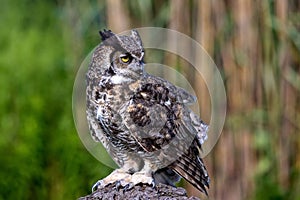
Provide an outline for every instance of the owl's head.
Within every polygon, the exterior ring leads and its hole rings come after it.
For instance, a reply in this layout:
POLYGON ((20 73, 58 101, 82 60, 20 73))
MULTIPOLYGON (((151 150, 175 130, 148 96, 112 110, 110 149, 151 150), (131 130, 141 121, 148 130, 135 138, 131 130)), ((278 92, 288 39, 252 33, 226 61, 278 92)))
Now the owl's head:
POLYGON ((143 64, 144 50, 142 44, 141 38, 136 30, 132 30, 130 35, 117 35, 110 31, 110 30, 100 31, 102 42, 96 49, 93 55, 92 64, 97 71, 101 75, 109 75, 117 77, 124 80, 127 80, 139 78, 144 72, 144 62, 143 64))

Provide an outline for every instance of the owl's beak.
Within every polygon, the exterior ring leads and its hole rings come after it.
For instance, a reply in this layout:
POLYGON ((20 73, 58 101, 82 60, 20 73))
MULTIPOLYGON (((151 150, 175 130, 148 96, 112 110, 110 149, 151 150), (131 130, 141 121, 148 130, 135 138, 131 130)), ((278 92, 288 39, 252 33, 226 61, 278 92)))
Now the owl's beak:
POLYGON ((145 63, 143 59, 139 61, 140 66, 141 65, 144 65, 145 63))
POLYGON ((142 51, 139 59, 141 61, 143 61, 143 58, 145 53, 143 52, 142 51))
POLYGON ((144 66, 145 62, 144 61, 144 52, 142 52, 140 57, 139 60, 139 64, 143 66, 144 66))

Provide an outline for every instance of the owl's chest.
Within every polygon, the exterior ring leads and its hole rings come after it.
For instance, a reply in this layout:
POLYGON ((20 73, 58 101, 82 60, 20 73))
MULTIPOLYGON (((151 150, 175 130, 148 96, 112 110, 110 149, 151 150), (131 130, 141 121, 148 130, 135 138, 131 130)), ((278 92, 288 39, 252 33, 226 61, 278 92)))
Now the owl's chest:
POLYGON ((110 77, 106 77, 102 78, 99 82, 100 89, 98 95, 94 95, 97 97, 97 101, 99 105, 100 106, 109 107, 115 109, 119 109, 123 104, 128 102, 132 98, 136 91, 139 86, 140 81, 130 82, 126 82, 124 79, 126 78, 121 78, 117 76, 114 76, 110 77))
MULTIPOLYGON (((116 84, 111 80, 112 78, 108 79, 108 80, 104 78, 100 80, 99 84, 100 88, 98 90, 97 94, 93 95, 95 99, 96 104, 95 109, 96 107, 96 117, 103 126, 104 128, 107 127, 117 126, 120 129, 122 126, 122 116, 120 116, 120 109, 131 100, 135 93, 136 88, 139 85, 134 83, 129 84, 123 83, 125 84, 116 84)), ((112 131, 106 130, 107 133, 112 131)))
POLYGON ((135 92, 131 91, 127 85, 116 85, 106 90, 104 90, 98 94, 98 107, 104 109, 108 112, 118 113, 119 109, 131 99, 134 93, 135 92))
POLYGON ((124 85, 117 84, 119 85, 114 85, 110 87, 106 90, 102 90, 101 93, 99 91, 97 109, 96 113, 96 117, 106 139, 109 141, 110 145, 114 146, 115 150, 119 149, 123 150, 129 148, 134 144, 135 146, 135 141, 130 134, 125 126, 123 121, 123 117, 120 111, 124 105, 128 104, 128 103, 133 96, 134 92, 133 88, 129 85, 123 84, 124 85))

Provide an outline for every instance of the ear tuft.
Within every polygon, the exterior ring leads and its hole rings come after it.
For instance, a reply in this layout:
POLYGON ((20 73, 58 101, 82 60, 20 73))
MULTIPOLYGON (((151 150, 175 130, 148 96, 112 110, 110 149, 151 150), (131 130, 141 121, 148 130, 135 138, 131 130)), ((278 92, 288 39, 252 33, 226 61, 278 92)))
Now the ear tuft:
POLYGON ((101 35, 101 40, 104 41, 109 38, 115 35, 111 30, 108 30, 104 29, 103 31, 99 31, 100 37, 101 35))
POLYGON ((136 41, 141 45, 142 45, 142 41, 140 36, 137 30, 136 31, 135 29, 131 31, 131 38, 132 36, 135 40, 136 41))

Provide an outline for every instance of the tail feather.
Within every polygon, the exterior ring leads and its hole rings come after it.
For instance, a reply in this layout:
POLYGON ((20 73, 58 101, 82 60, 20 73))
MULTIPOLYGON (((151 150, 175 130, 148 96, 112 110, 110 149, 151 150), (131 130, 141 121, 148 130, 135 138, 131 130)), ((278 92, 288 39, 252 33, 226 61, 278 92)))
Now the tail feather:
POLYGON ((187 153, 183 154, 179 159, 170 166, 172 169, 186 180, 199 190, 207 195, 208 195, 207 190, 209 187, 209 177, 206 169, 202 160, 199 155, 199 151, 196 144, 191 146, 187 153))
POLYGON ((194 162, 190 163, 190 160, 185 157, 181 159, 183 159, 183 163, 180 163, 180 164, 183 168, 184 169, 193 172, 193 174, 190 174, 194 177, 196 177, 202 180, 202 182, 205 186, 209 187, 209 178, 205 167, 202 160, 199 157, 200 161, 198 161, 200 165, 201 166, 194 164, 197 162, 194 162), (187 163, 189 164, 186 164, 187 163))
POLYGON ((173 168, 175 172, 176 171, 181 176, 195 187, 200 191, 206 194, 207 195, 208 195, 205 185, 200 181, 196 179, 198 178, 192 175, 193 174, 186 172, 181 166, 177 166, 173 168))

